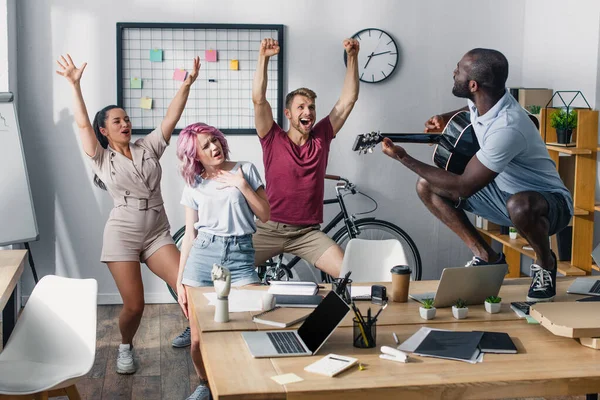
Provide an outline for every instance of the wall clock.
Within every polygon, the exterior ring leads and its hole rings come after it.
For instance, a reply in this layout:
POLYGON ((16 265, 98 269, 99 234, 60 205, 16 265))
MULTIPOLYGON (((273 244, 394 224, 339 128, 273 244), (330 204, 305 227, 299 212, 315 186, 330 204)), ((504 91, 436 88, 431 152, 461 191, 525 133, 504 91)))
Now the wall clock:
MULTIPOLYGON (((375 83, 383 81, 393 74, 399 62, 399 56, 397 44, 391 36, 386 32, 380 29, 374 28, 366 28, 351 36, 360 43, 360 50, 358 56, 358 70, 359 78, 362 82, 369 83, 375 83)), ((344 50, 344 62, 347 63, 347 55, 344 50)))

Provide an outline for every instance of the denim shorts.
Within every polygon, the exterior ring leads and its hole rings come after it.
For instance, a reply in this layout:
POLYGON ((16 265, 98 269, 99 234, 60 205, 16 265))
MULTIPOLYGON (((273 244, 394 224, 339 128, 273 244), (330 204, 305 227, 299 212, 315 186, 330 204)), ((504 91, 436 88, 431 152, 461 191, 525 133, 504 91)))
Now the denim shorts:
POLYGON ((194 241, 184 268, 182 283, 189 286, 213 286, 211 274, 212 268, 215 263, 228 268, 231 274, 231 280, 232 286, 240 286, 261 283, 254 267, 254 257, 255 253, 252 242, 252 235, 232 236, 227 237, 214 235, 199 231, 194 241))
MULTIPOLYGON (((505 226, 513 226, 506 206, 508 199, 513 195, 499 189, 495 182, 492 182, 467 199, 462 201, 458 207, 466 211, 471 212, 494 223, 505 226)), ((537 192, 544 197, 548 204, 549 235, 552 235, 564 229, 568 224, 572 216, 565 196, 559 193, 547 192, 537 192)))

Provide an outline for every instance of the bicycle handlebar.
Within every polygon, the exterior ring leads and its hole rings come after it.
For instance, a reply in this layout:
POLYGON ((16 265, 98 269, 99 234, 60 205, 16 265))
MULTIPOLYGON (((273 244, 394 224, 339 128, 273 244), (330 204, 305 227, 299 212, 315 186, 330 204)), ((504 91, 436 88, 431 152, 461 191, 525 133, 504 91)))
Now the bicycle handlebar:
POLYGON ((336 175, 332 175, 326 174, 325 177, 325 179, 334 180, 338 180, 336 181, 342 180, 341 176, 336 175))

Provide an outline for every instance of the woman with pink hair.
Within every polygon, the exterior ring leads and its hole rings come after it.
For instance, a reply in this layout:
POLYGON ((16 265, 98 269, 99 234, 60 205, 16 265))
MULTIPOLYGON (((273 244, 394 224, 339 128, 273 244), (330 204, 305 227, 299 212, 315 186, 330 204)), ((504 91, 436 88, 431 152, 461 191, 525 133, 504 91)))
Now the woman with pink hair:
POLYGON ((201 123, 195 123, 182 130, 177 141, 177 155, 181 162, 181 173, 186 183, 181 202, 185 207, 185 233, 182 244, 177 285, 178 301, 183 311, 190 321, 191 337, 191 356, 201 382, 189 399, 209 399, 210 395, 200 352, 199 337, 195 316, 187 302, 186 286, 213 286, 211 271, 214 263, 230 269, 232 286, 259 284, 260 280, 254 268, 254 250, 251 236, 256 230, 254 216, 266 223, 270 215, 270 209, 262 181, 256 168, 252 163, 229 161, 229 147, 223 133, 214 127, 201 123))

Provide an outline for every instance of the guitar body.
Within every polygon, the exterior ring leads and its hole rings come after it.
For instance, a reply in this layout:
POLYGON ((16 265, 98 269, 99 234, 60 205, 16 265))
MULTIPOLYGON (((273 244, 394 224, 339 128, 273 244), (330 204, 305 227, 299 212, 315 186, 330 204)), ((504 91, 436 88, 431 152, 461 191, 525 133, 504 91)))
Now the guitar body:
POLYGON ((474 131, 470 121, 470 116, 467 111, 463 111, 454 115, 449 121, 441 135, 438 143, 435 147, 434 153, 432 159, 435 165, 448 171, 457 174, 462 174, 467 164, 480 148, 474 131))

